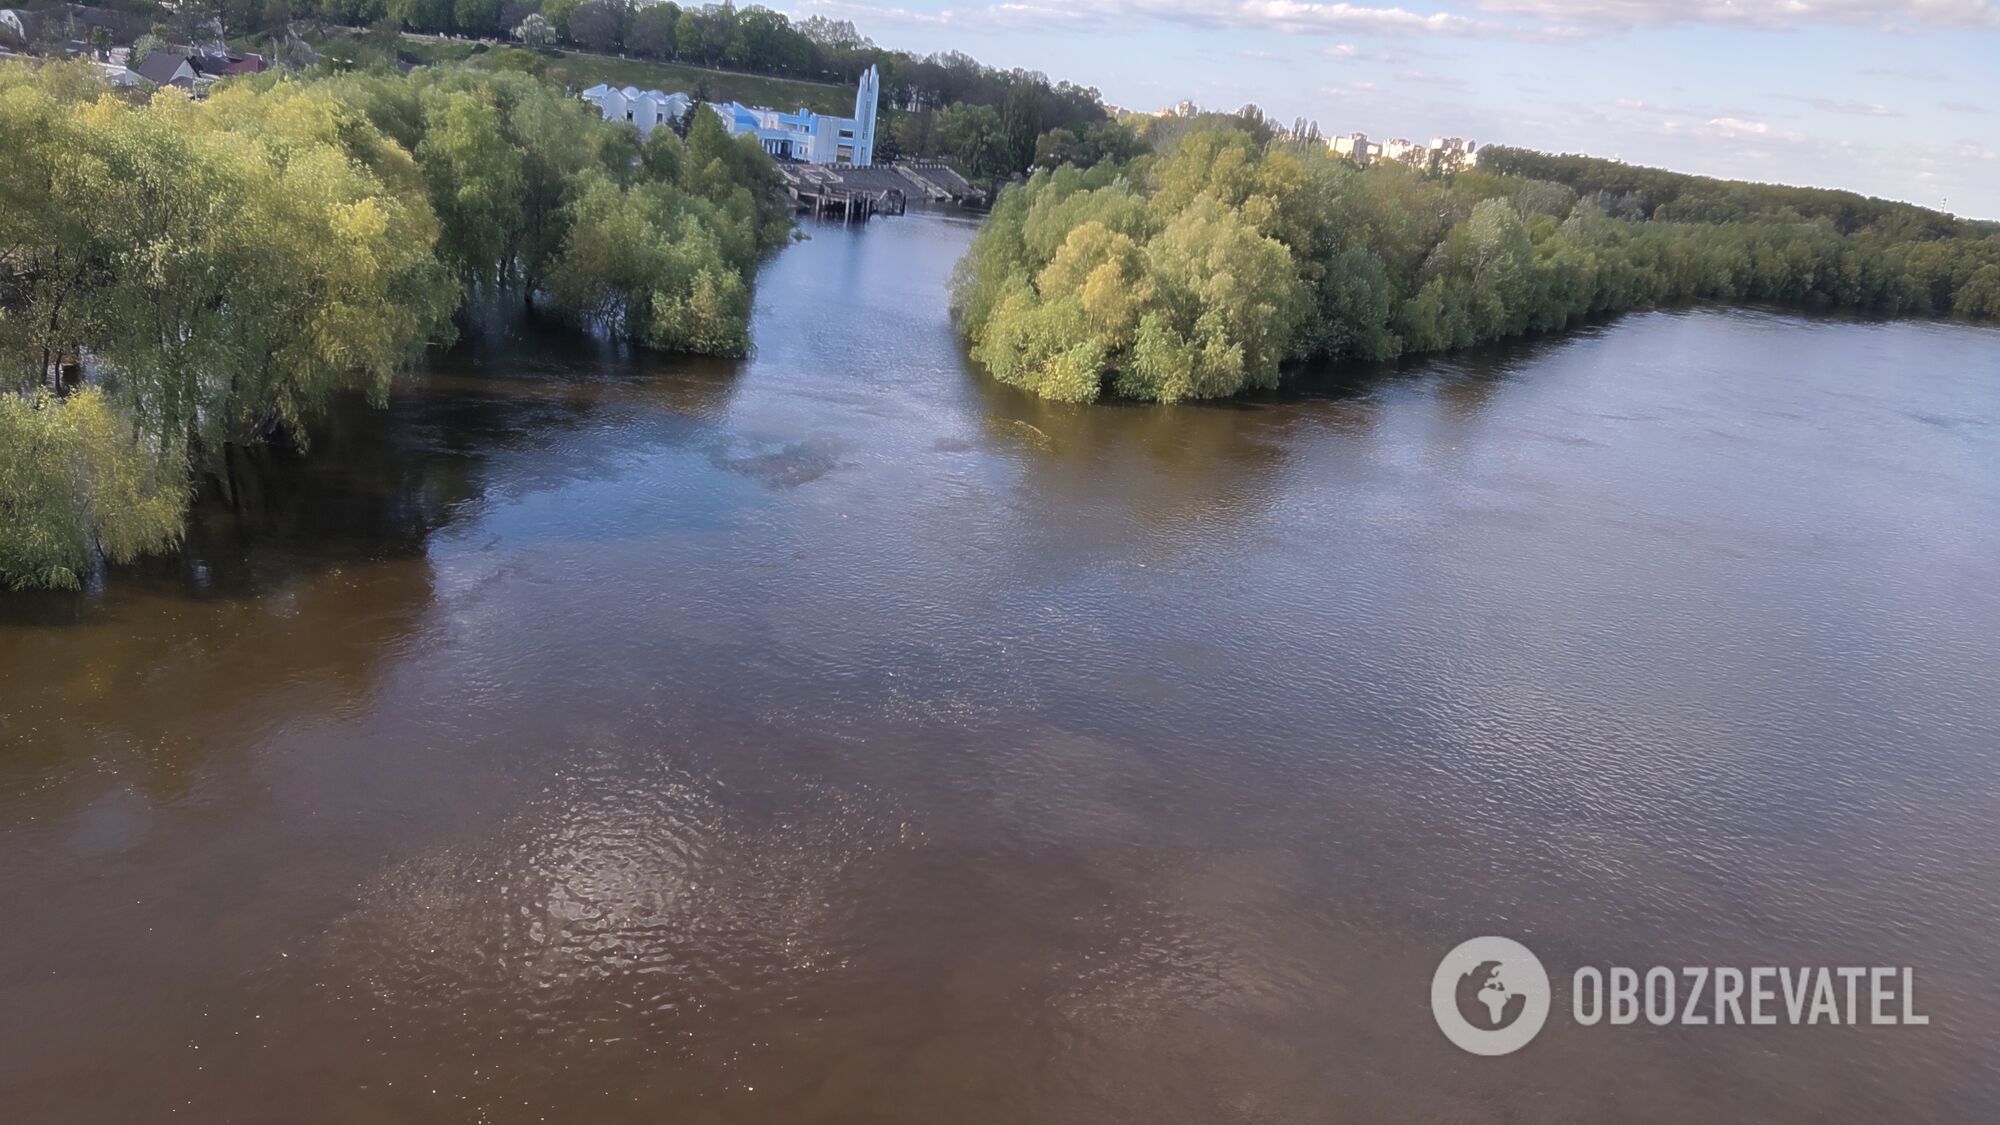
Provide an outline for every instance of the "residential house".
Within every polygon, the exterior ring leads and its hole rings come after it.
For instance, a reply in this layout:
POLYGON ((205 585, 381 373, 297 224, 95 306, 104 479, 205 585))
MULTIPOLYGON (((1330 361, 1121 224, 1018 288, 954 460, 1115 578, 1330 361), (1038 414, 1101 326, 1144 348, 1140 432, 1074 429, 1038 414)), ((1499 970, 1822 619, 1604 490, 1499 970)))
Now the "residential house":
POLYGON ((259 54, 250 52, 224 51, 214 52, 192 51, 187 53, 189 61, 199 77, 214 79, 242 74, 260 73, 267 68, 267 61, 259 54))
POLYGON ((164 49, 155 49, 129 68, 131 72, 153 86, 170 86, 190 92, 194 89, 197 74, 195 68, 186 57, 164 49))
POLYGON ((95 65, 100 74, 107 83, 115 88, 126 89, 142 86, 142 80, 120 61, 97 62, 95 65))

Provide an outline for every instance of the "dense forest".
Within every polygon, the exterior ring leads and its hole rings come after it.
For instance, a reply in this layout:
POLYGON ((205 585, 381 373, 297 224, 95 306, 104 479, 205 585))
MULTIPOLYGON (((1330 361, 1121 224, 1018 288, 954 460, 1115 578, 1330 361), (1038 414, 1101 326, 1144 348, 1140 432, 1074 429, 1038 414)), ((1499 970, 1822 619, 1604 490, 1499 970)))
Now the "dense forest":
POLYGON ((1826 220, 1842 235, 1868 231, 1892 241, 1920 241, 1969 236, 1979 238, 2000 234, 2000 222, 1967 220, 1941 211, 1841 190, 1723 180, 1579 155, 1557 155, 1491 144, 1480 152, 1479 168, 1496 174, 1565 185, 1614 217, 1700 223, 1826 220))
POLYGON ((1702 298, 1889 313, 2000 317, 2000 230, 1919 208, 1836 192, 1714 181, 1586 159, 1489 148, 1477 168, 1439 177, 1389 160, 1362 167, 1315 144, 1287 140, 1253 116, 1207 117, 1152 156, 1044 171, 1005 193, 959 269, 953 304, 975 358, 998 378, 1059 400, 1091 401, 1106 393, 1158 402, 1221 396, 1276 383, 1283 363, 1311 359, 1383 359, 1561 328, 1591 314, 1702 298))
POLYGON ((302 81, 272 77, 228 83, 199 102, 169 90, 138 104, 112 95, 86 66, 0 64, 0 128, 9 156, 0 171, 0 585, 75 586, 100 556, 122 561, 176 540, 195 479, 208 476, 228 491, 235 450, 274 437, 304 443, 308 418, 338 390, 362 387, 379 399, 424 347, 451 339, 453 313, 467 293, 512 291, 575 323, 671 350, 736 354, 747 346, 748 289, 760 252, 787 237, 790 216, 769 159, 753 141, 729 138, 711 114, 696 114, 685 138, 662 128, 644 143, 560 91, 526 76, 447 69, 302 81))

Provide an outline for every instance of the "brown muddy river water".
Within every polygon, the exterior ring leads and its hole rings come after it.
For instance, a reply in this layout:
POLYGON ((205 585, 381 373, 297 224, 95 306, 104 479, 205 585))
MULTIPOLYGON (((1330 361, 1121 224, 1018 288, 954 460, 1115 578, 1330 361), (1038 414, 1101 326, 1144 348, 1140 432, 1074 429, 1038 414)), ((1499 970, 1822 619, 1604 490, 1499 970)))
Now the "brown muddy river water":
POLYGON ((0 597, 0 1122, 1316 1122, 1334 1120, 1994 1120, 2000 1080, 2000 332, 1938 323, 1859 323, 1720 309, 1634 315, 1554 341, 1347 376, 1252 402, 1174 407, 1044 405, 980 379, 960 358, 942 294, 971 222, 916 214, 856 230, 819 226, 761 276, 752 360, 691 365, 503 327, 472 336, 401 390, 388 411, 341 410, 306 460, 267 458, 240 521, 208 512, 184 557, 115 573, 85 597, 0 597), (1579 1027, 1569 1018, 1569 972, 1582 965, 1911 965, 1927 1027, 1579 1027), (1431 971, 1455 943, 1488 932, 1521 939, 1556 973, 1555 1015, 1518 1055, 1479 1059, 1448 1044, 1429 1012, 1431 971))

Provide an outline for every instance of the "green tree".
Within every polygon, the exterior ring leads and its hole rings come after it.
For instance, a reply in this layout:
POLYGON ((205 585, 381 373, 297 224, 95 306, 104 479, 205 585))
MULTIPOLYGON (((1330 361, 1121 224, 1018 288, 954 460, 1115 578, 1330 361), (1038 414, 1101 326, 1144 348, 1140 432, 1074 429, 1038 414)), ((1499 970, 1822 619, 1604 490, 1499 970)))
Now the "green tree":
POLYGON ((573 32, 571 24, 572 17, 585 0, 543 0, 540 13, 550 24, 559 39, 572 39, 573 32))
POLYGON ((462 34, 478 36, 496 36, 502 32, 501 19, 502 0, 454 0, 452 19, 455 30, 462 34))
POLYGON ((713 26, 713 21, 702 12, 690 8, 682 11, 675 25, 674 41, 678 57, 706 64, 713 63, 728 44, 722 30, 713 26))
POLYGON ((1001 124, 1000 114, 988 106, 959 104, 936 113, 933 124, 934 136, 933 146, 937 154, 945 156, 971 175, 983 177, 999 177, 1009 174, 1012 157, 1001 124))
POLYGON ((627 38, 627 46, 637 53, 654 58, 669 59, 675 56, 675 34, 681 15, 680 6, 671 2, 643 5, 634 12, 627 38))
POLYGON ((1964 315, 1972 317, 2000 318, 2000 263, 1990 262, 1979 267, 1956 292, 1953 302, 1954 309, 1964 315))
POLYGON ((622 45, 628 9, 622 0, 585 0, 568 16, 569 37, 589 50, 607 53, 616 51, 622 45))
POLYGON ((521 213, 524 190, 521 153, 504 134, 492 104, 474 92, 433 90, 424 98, 424 135, 415 152, 429 182, 432 202, 445 226, 439 252, 458 276, 473 284, 498 282, 516 238, 514 227, 521 213))
POLYGON ((0 393, 0 584, 16 590, 31 586, 75 589, 100 556, 119 563, 174 545, 180 538, 188 493, 182 448, 133 440, 131 424, 97 387, 88 387, 62 398, 40 391, 24 395, 0 393))
POLYGON ((0 171, 0 405, 0 584, 74 585, 96 562, 168 546, 178 534, 192 473, 209 474, 233 496, 235 448, 274 437, 303 446, 313 414, 336 392, 357 387, 379 402, 398 373, 429 343, 450 339, 450 314, 467 284, 549 293, 556 310, 662 348, 736 353, 745 347, 749 286, 761 252, 784 238, 790 217, 771 161, 754 142, 698 119, 685 146, 667 130, 641 155, 630 131, 604 123, 560 89, 521 73, 434 67, 403 75, 375 71, 306 83, 272 74, 226 84, 201 101, 168 95, 137 104, 113 97, 89 65, 51 62, 35 68, 0 63, 0 129, 11 155, 0 171))
MULTIPOLYGON (((974 357, 996 377, 1060 399, 1087 401, 1105 392, 1164 402, 1272 385, 1283 363, 1303 359, 1382 359, 1561 328, 1588 314, 1693 299, 1756 300, 1801 306, 2000 315, 2000 228, 1854 196, 1704 180, 1592 161, 1512 152, 1489 166, 1428 174, 1395 161, 1359 168, 1248 110, 1147 128, 1160 152, 1116 161, 1122 141, 1105 122, 1104 149, 1091 154, 1091 130, 1051 129, 1040 136, 1034 177, 1004 192, 954 277, 953 303, 974 357), (1563 179, 1531 179, 1508 171, 1517 166, 1563 179)), ((957 105, 907 137, 946 151, 979 151, 981 114, 957 105)))
POLYGON ((1034 162, 1036 141, 1043 129, 1041 97, 1034 83, 1025 81, 1017 84, 1007 96, 1001 113, 1000 126, 1005 174, 1012 174, 1027 168, 1034 162))
POLYGON ((387 18, 409 29, 424 32, 443 33, 453 30, 454 0, 387 0, 386 9, 387 18))

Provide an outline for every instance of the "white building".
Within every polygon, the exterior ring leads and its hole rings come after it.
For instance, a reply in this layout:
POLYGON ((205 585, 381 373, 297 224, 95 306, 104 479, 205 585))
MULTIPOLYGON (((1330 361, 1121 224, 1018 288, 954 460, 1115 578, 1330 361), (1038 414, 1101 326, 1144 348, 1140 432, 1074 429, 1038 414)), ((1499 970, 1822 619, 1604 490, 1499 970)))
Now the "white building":
POLYGON ((1427 145, 1395 137, 1380 144, 1368 141, 1366 134, 1357 132, 1331 138, 1327 145, 1337 155, 1347 157, 1365 165, 1376 159, 1393 159, 1421 166, 1430 166, 1434 161, 1440 169, 1451 171, 1477 163, 1476 143, 1456 137, 1432 137, 1427 145))
MULTIPOLYGON (((860 77, 853 118, 819 115, 804 107, 793 113, 733 102, 707 103, 731 135, 756 134, 764 148, 775 157, 819 164, 872 165, 880 86, 878 70, 872 66, 860 77)), ((688 112, 693 100, 686 94, 599 85, 584 90, 580 96, 599 110, 605 120, 630 122, 644 137, 661 126, 670 126, 688 112)))
POLYGON ((836 117, 816 114, 802 106, 795 114, 733 102, 709 104, 731 135, 756 135, 766 151, 779 158, 818 164, 849 164, 863 167, 872 166, 880 86, 878 70, 873 65, 861 76, 856 95, 853 117, 836 117))
POLYGON ((1478 150, 1475 142, 1463 138, 1453 137, 1434 137, 1429 148, 1437 154, 1440 166, 1452 170, 1478 164, 1478 150))
POLYGON ((670 125, 685 115, 692 102, 688 95, 681 93, 668 94, 657 90, 642 90, 629 86, 618 88, 600 84, 583 91, 582 98, 597 107, 606 121, 624 121, 633 124, 643 138, 647 136, 656 128, 670 125))
POLYGON ((1381 155, 1388 159, 1411 161, 1416 157, 1421 157, 1424 151, 1422 147, 1413 142, 1403 138, 1392 138, 1381 145, 1381 155))

